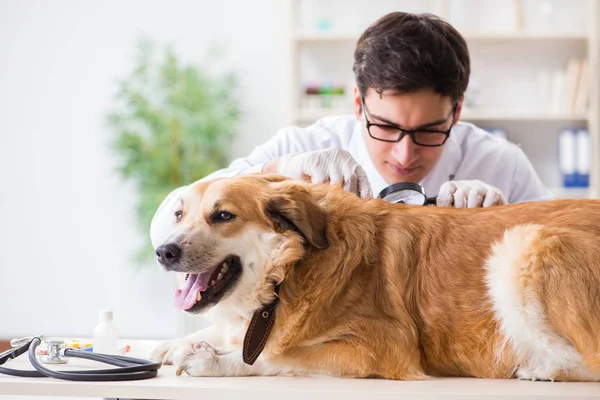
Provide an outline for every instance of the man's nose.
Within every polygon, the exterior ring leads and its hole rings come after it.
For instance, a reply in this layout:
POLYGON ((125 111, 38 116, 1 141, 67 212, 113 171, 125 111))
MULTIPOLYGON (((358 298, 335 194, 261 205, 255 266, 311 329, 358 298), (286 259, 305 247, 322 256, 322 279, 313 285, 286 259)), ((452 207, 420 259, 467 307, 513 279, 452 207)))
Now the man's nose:
POLYGON ((392 151, 392 155, 396 161, 397 161, 403 166, 409 166, 415 161, 418 156, 418 146, 414 143, 409 135, 405 135, 402 139, 393 146, 392 151))
POLYGON ((170 244, 162 245, 156 249, 156 254, 159 262, 163 265, 168 268, 177 263, 181 256, 182 251, 180 247, 175 244, 171 243, 170 244))

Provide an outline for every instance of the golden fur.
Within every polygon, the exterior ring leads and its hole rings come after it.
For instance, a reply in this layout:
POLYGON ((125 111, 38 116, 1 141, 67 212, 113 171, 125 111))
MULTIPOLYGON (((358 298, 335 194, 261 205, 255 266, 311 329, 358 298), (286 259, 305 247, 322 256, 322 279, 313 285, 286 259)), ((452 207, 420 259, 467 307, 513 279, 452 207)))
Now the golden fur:
MULTIPOLYGON (((251 175, 199 183, 187 197, 181 231, 201 230, 203 236, 188 235, 187 241, 217 241, 239 237, 250 229, 272 233, 279 238, 270 261, 248 300, 250 313, 240 312, 235 322, 246 328, 251 312, 274 299, 274 284, 280 284, 275 326, 259 360, 264 367, 237 365, 227 370, 189 369, 197 348, 176 363, 189 363, 185 370, 193 375, 318 374, 346 377, 380 377, 390 379, 423 379, 429 376, 467 376, 485 378, 522 377, 536 379, 591 380, 600 375, 600 200, 560 200, 477 209, 407 206, 376 199, 365 200, 329 185, 312 185, 268 175, 251 175), (505 283, 520 296, 516 304, 531 315, 531 326, 544 328, 551 339, 582 363, 580 370, 569 365, 550 370, 547 374, 527 374, 525 366, 538 372, 535 356, 540 349, 518 347, 519 337, 507 337, 509 330, 519 329, 500 318, 502 296, 493 298, 489 289, 496 284, 494 270, 512 277, 505 283), (209 215, 220 208, 237 215, 234 221, 216 226, 210 222, 209 215)), ((228 337, 229 353, 241 352, 244 328, 228 337)), ((158 351, 162 359, 172 343, 158 351)), ((217 328, 234 320, 215 321, 217 328)), ((218 348, 210 357, 221 357, 218 348)))

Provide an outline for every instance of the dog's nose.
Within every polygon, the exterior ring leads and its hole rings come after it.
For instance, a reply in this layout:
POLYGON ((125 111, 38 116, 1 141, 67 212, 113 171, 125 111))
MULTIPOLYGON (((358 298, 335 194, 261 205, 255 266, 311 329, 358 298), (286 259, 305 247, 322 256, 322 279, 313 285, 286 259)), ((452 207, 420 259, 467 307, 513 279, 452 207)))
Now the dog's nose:
POLYGON ((169 267, 176 263, 180 258, 182 251, 180 247, 175 244, 170 244, 162 245, 156 249, 156 254, 158 258, 160 263, 164 265, 165 267, 169 267))

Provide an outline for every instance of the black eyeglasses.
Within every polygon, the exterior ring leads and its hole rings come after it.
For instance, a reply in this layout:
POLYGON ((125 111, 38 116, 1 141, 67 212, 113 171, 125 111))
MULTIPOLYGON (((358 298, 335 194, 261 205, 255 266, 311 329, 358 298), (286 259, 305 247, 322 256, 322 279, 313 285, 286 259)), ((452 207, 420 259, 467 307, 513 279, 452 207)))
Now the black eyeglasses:
MULTIPOLYGON (((422 128, 415 130, 407 130, 397 126, 391 125, 371 123, 367 117, 367 111, 363 97, 361 101, 365 118, 367 130, 371 138, 386 142, 398 142, 402 140, 404 136, 409 135, 411 139, 416 145, 432 147, 442 146, 448 138, 455 121, 457 104, 454 105, 451 113, 452 117, 452 122, 450 126, 447 130, 442 130, 422 128)), ((450 116, 445 119, 447 120, 450 116)))

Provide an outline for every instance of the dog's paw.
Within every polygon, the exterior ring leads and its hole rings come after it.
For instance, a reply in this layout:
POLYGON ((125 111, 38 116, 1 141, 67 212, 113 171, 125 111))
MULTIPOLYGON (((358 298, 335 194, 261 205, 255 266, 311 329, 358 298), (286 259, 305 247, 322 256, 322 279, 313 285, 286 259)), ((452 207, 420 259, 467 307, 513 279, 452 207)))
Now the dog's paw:
POLYGON ((219 354, 217 350, 206 342, 201 342, 194 345, 192 351, 190 352, 183 358, 176 371, 176 375, 180 376, 183 372, 191 376, 221 376, 218 372, 219 362, 219 354))
POLYGON ((547 371, 543 371, 535 370, 525 367, 521 367, 517 372, 517 378, 521 380, 540 381, 555 381, 555 374, 552 374, 547 371))
POLYGON ((186 340, 182 339, 176 339, 164 341, 157 345, 151 352, 149 358, 155 361, 160 362, 166 365, 179 365, 185 357, 193 351, 193 344, 186 340))

